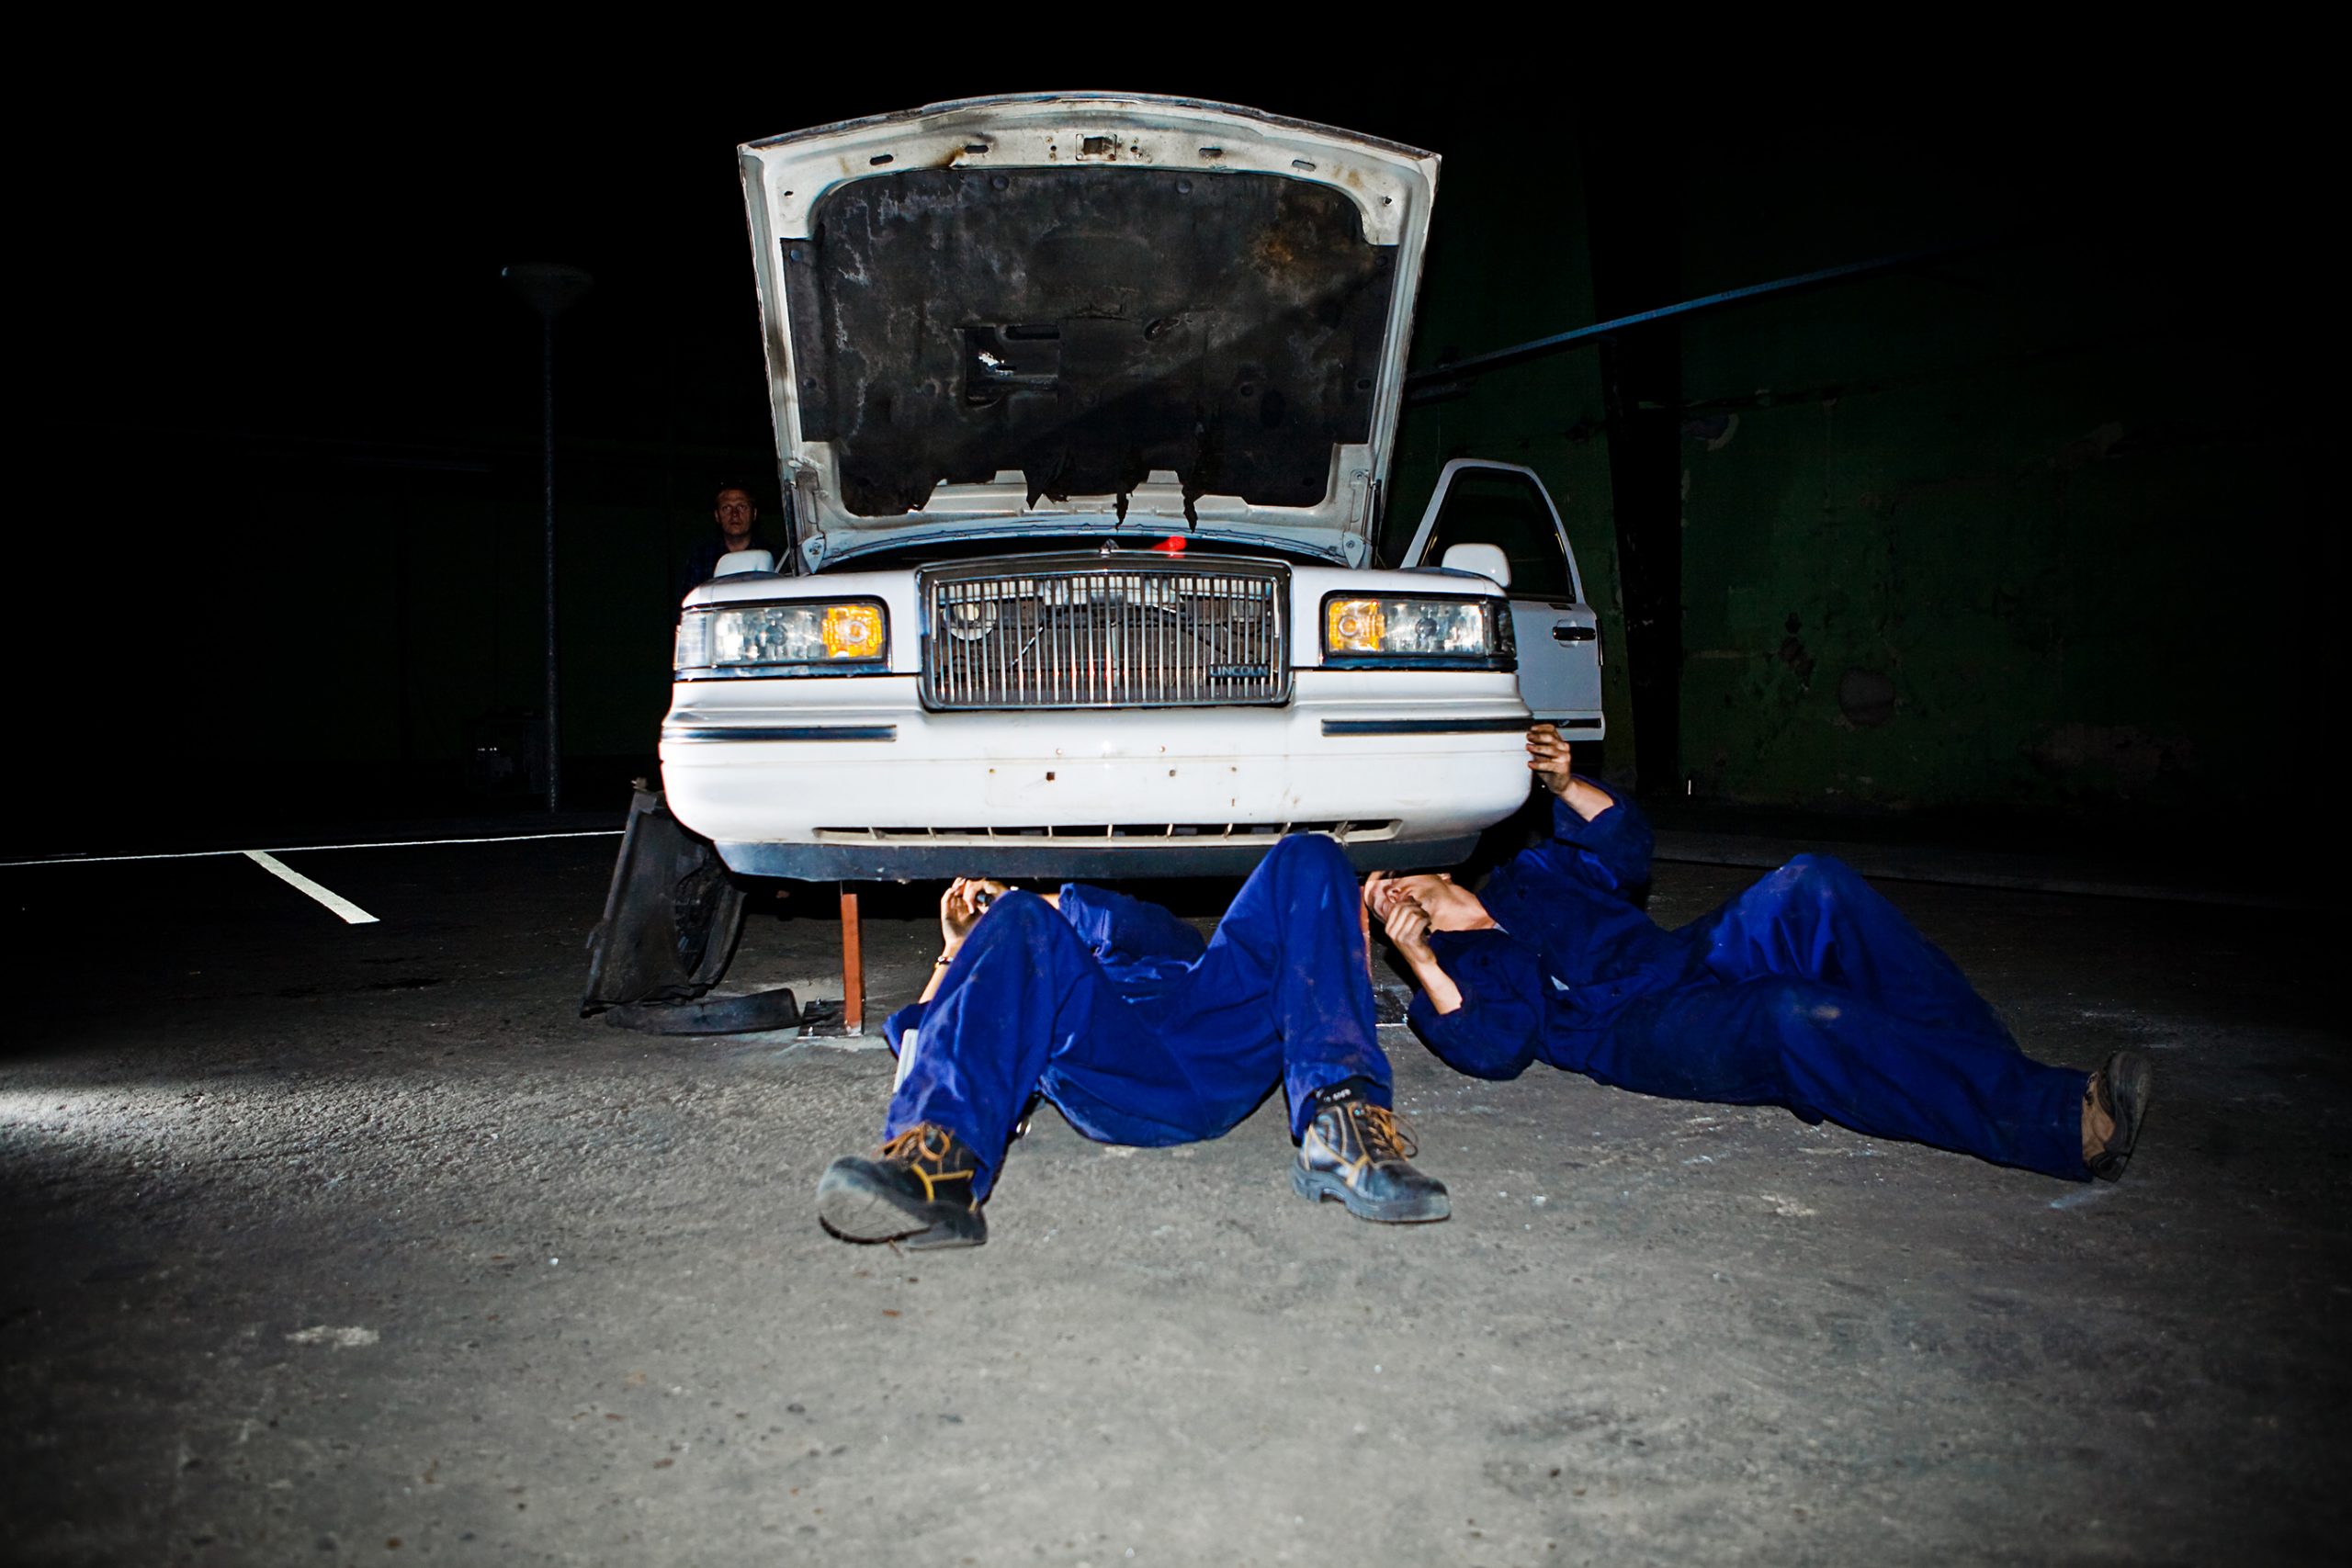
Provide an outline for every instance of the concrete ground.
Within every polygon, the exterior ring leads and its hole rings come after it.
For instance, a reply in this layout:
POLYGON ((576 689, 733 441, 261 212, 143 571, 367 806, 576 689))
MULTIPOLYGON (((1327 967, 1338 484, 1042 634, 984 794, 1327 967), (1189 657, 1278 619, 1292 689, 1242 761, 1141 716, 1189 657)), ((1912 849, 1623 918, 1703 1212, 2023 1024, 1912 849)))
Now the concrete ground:
MULTIPOLYGON (((286 862, 380 919, 354 927, 243 859, 0 870, 18 987, 0 1058, 0 1377, 6 1557, 23 1562, 853 1563, 2188 1563, 2333 1561, 2347 1523, 2352 1103, 2330 925, 2293 911, 1906 883, 1886 888, 1973 976, 2036 1055, 2085 1066, 2124 1045, 2155 1058, 2156 1104, 2139 1159, 2120 1185, 2076 1186, 1753 1111, 1651 1101, 1545 1069, 1500 1086, 1452 1077, 1399 1029, 1384 1030, 1425 1167, 1452 1184, 1456 1213, 1443 1225, 1387 1230, 1295 1199, 1278 1104, 1216 1144, 1147 1152, 1087 1145, 1048 1113, 1010 1159, 981 1250, 922 1256, 834 1243, 814 1224, 809 1196, 826 1161, 872 1142, 891 1064, 870 1042, 647 1039, 575 1017, 583 935, 600 908, 613 839, 288 854, 286 862)), ((831 899, 808 889, 755 911, 730 987, 804 981, 832 967, 831 899)), ((915 991, 936 942, 922 892, 868 901, 873 1016, 915 991)), ((1652 912, 1674 924, 1743 886, 1751 870, 1664 863, 1652 912)))

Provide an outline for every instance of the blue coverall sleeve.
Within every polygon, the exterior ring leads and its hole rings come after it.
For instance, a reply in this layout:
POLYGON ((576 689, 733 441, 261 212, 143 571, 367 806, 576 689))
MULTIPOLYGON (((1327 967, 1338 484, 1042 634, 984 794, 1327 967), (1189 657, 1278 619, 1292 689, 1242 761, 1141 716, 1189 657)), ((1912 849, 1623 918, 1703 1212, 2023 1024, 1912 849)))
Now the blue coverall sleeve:
POLYGON ((1463 1006, 1452 1013, 1439 1013, 1425 992, 1415 993, 1407 1019, 1418 1037, 1454 1070, 1483 1078, 1507 1079, 1518 1077, 1535 1059, 1543 1026, 1547 978, 1536 955, 1503 932, 1432 933, 1431 942, 1441 965, 1463 994, 1463 1006))
POLYGON ((1130 959, 1172 959, 1185 964, 1197 960, 1206 948, 1204 938, 1192 927, 1157 905, 1103 888, 1075 883, 1065 885, 1060 891, 1060 912, 1083 942, 1100 956, 1130 959))
POLYGON ((1633 802, 1608 791, 1616 803, 1588 821, 1563 800, 1555 800, 1555 839, 1577 852, 1577 868, 1602 888, 1620 892, 1648 884, 1655 838, 1646 818, 1633 802))

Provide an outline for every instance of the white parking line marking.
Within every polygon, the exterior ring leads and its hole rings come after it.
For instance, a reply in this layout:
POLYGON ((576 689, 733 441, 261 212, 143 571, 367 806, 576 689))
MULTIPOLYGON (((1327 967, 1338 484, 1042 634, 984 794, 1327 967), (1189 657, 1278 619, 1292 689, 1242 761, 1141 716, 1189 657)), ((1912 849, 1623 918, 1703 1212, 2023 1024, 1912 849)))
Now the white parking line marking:
MULTIPOLYGON (((383 848, 433 847, 467 844, 491 844, 622 835, 621 829, 426 840, 388 840, 347 843, 276 846, 273 852, 280 853, 383 848)), ((58 855, 34 859, 0 862, 0 869, 49 865, 110 863, 194 858, 215 858, 271 852, 242 850, 217 850, 110 856, 58 855)))
POLYGON ((287 866, 266 852, 256 850, 243 852, 250 860, 322 904, 349 924, 378 923, 378 918, 311 879, 287 866))

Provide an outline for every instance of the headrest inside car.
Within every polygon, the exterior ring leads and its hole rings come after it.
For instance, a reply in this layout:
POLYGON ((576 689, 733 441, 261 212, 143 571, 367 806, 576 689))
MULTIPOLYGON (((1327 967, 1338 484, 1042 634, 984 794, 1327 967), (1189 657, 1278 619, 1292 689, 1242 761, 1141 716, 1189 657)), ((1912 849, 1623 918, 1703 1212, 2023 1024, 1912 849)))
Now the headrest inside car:
POLYGON ((1509 558, 1503 549, 1492 544, 1465 542, 1451 546, 1443 553, 1440 565, 1446 570, 1471 572, 1487 577, 1507 590, 1512 581, 1509 558))

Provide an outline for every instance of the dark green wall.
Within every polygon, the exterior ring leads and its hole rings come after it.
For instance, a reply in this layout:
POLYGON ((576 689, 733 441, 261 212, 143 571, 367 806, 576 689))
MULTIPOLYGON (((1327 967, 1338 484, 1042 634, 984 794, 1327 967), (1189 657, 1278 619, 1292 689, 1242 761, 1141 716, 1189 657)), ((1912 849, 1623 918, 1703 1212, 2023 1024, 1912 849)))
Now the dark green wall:
MULTIPOLYGON (((1699 317, 1678 327, 1682 392, 1680 779, 1643 778, 1644 790, 1751 804, 1870 811, 1938 809, 2165 826, 2218 804, 2319 798, 2321 755, 2346 663, 2324 607, 2343 560, 2340 541, 2316 516, 2320 337, 2290 280, 2303 265, 2279 184, 2212 142, 2121 141, 2148 164, 2070 165, 2064 145, 1991 149, 1960 139, 1836 137, 1765 126, 1732 143, 1687 146, 1657 220, 1679 228, 1685 297, 1951 241, 1984 243, 1934 265, 1699 317)), ((1474 152, 1449 162, 1418 364, 1478 352, 1593 321, 1584 213, 1566 186, 1515 190, 1474 152)), ((1572 540, 1608 612, 1614 556, 1599 355, 1587 349, 1488 374, 1468 393, 1408 415, 1404 472, 1421 485, 1447 456, 1487 454, 1532 463, 1565 497, 1572 540)), ((1612 678, 1609 761, 1621 773, 1641 752, 1612 678)))

